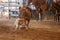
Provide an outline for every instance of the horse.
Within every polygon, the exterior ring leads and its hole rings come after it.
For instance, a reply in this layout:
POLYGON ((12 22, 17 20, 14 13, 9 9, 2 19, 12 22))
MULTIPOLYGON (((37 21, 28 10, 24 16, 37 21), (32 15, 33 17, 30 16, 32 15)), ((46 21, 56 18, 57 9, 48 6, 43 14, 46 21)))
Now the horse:
POLYGON ((44 1, 41 5, 42 15, 42 19, 43 17, 45 21, 47 18, 47 12, 48 8, 47 10, 48 6, 47 3, 44 1))
POLYGON ((42 18, 47 16, 47 5, 46 0, 34 0, 32 1, 36 8, 36 11, 38 14, 40 20, 40 16, 42 21, 42 18))
POLYGON ((59 22, 60 10, 60 1, 55 1, 57 2, 52 2, 52 8, 51 6, 50 11, 52 11, 54 14, 54 21, 57 20, 59 22))
POLYGON ((27 22, 27 26, 28 26, 30 21, 31 15, 31 11, 28 6, 25 6, 22 10, 22 16, 27 22))

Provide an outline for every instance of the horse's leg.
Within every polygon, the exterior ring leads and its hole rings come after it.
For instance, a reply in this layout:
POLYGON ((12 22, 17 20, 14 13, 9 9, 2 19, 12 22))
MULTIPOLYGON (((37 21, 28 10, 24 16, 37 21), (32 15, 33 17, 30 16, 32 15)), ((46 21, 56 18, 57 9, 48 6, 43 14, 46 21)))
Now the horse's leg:
POLYGON ((35 19, 37 19, 37 14, 36 10, 33 10, 34 18, 35 19))
POLYGON ((39 17, 39 15, 37 11, 35 14, 36 21, 38 21, 39 17))
POLYGON ((59 15, 55 14, 55 21, 58 21, 58 16, 59 15))
POLYGON ((42 22, 43 17, 43 13, 41 7, 40 10, 40 18, 42 22))
POLYGON ((54 22, 56 19, 56 17, 54 13, 54 22))
POLYGON ((26 29, 28 29, 29 24, 30 20, 29 18, 27 21, 26 19, 26 27, 27 25, 26 29))
POLYGON ((47 17, 46 10, 43 10, 43 14, 44 20, 47 20, 47 17))
POLYGON ((39 12, 39 14, 39 21, 40 19, 41 17, 39 12))
POLYGON ((54 21, 56 21, 57 17, 56 13, 54 12, 53 11, 54 15, 54 21))
POLYGON ((47 21, 47 11, 45 9, 45 18, 47 21))
POLYGON ((31 18, 35 17, 34 16, 32 9, 31 12, 31 18))
POLYGON ((40 16, 41 18, 40 18, 42 22, 43 17, 42 17, 43 15, 41 11, 40 16))
POLYGON ((40 12, 36 12, 37 14, 36 13, 37 21, 40 20, 40 12))
POLYGON ((59 14, 57 14, 58 18, 57 16, 58 19, 58 23, 59 21, 59 14))
POLYGON ((58 21, 58 13, 56 9, 54 12, 54 21, 58 21))

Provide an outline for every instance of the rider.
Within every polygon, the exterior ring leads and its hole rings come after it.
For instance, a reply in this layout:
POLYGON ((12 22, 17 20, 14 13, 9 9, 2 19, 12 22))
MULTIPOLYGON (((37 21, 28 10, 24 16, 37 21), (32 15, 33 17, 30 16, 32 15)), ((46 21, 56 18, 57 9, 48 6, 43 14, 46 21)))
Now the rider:
POLYGON ((19 17, 18 15, 19 19, 22 15, 21 11, 22 13, 22 9, 23 8, 19 7, 19 12, 18 13, 19 17))

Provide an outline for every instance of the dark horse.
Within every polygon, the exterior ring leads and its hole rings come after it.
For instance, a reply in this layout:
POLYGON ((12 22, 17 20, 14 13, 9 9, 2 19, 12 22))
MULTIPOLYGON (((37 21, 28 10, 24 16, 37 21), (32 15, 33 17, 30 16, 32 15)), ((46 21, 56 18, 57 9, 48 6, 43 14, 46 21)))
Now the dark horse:
POLYGON ((51 11, 54 13, 54 20, 57 20, 59 22, 60 10, 60 2, 59 4, 60 1, 56 2, 58 1, 52 3, 51 11))

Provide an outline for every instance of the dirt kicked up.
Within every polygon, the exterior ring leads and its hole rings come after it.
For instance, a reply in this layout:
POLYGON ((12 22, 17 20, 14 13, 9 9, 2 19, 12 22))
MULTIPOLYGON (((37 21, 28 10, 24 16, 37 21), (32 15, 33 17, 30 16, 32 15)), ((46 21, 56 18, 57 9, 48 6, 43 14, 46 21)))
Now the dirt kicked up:
POLYGON ((0 28, 0 40, 60 40, 60 32, 47 31, 46 29, 41 29, 43 28, 39 29, 31 29, 25 30, 27 29, 18 30, 14 32, 9 30, 6 28, 0 28))
MULTIPOLYGON (((29 29, 21 29, 21 30, 16 30, 15 32, 11 30, 12 25, 11 25, 12 23, 8 25, 8 22, 4 22, 3 24, 2 21, 0 22, 0 40, 60 40, 60 29, 56 27, 56 28, 50 26, 51 28, 42 28, 44 24, 42 23, 42 24, 39 24, 39 25, 41 28, 29 28, 29 29), (7 23, 7 24, 6 23, 7 23), (42 24, 43 24, 43 25, 42 24)), ((36 25, 38 25, 37 23, 36 25)), ((10 23, 10 22, 9 22, 10 23)), ((34 25, 33 25, 34 26, 34 25)), ((46 25, 47 26, 47 25, 46 25)), ((35 27, 36 27, 36 26, 35 27)), ((38 27, 38 26, 37 26, 38 27)), ((44 27, 45 27, 45 26, 44 27)))

